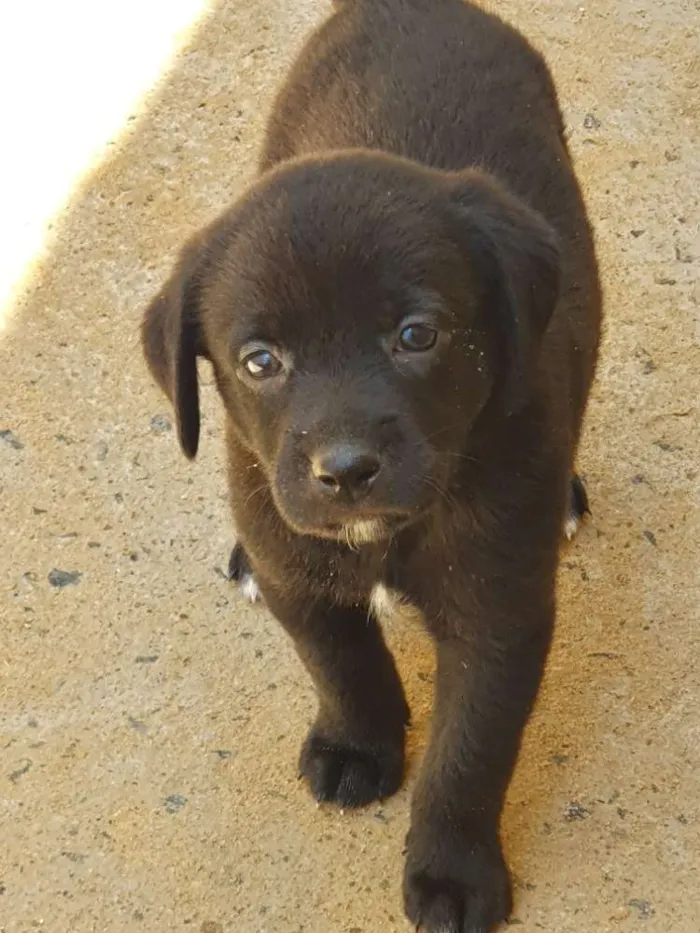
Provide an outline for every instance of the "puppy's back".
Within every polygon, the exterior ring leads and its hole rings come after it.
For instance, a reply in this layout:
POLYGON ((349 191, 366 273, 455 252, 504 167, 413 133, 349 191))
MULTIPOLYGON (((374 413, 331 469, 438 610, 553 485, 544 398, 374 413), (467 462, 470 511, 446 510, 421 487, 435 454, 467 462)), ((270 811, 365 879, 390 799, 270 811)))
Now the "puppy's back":
POLYGON ((378 148, 439 168, 457 170, 476 164, 503 178, 515 192, 533 196, 533 178, 523 179, 524 165, 547 172, 547 152, 560 155, 564 149, 562 124, 554 89, 544 62, 521 35, 497 18, 459 0, 344 0, 337 11, 309 41, 278 97, 261 162, 264 168, 293 156, 354 147, 378 148))

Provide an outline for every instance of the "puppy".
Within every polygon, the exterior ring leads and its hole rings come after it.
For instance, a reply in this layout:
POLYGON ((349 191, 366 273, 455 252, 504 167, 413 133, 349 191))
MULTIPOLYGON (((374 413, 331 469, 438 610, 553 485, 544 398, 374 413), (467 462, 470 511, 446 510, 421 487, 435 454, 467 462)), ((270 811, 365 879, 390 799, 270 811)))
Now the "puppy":
POLYGON ((152 374, 173 403, 182 451, 194 458, 200 429, 196 358, 209 359, 224 403, 231 503, 240 540, 232 556, 231 574, 257 592, 293 640, 318 692, 318 715, 301 751, 300 768, 315 798, 351 808, 394 793, 402 781, 408 705, 377 620, 382 594, 395 593, 422 613, 437 655, 436 697, 431 739, 414 793, 404 879, 405 910, 412 923, 431 933, 482 933, 493 930, 511 911, 511 885, 498 834, 502 805, 547 657, 555 614, 555 576, 564 526, 571 532, 588 505, 572 467, 597 355, 601 306, 592 235, 567 148, 555 91, 543 59, 518 33, 495 17, 459 0, 346 0, 307 43, 273 106, 256 182, 212 224, 186 245, 170 279, 146 311, 141 336, 152 374))

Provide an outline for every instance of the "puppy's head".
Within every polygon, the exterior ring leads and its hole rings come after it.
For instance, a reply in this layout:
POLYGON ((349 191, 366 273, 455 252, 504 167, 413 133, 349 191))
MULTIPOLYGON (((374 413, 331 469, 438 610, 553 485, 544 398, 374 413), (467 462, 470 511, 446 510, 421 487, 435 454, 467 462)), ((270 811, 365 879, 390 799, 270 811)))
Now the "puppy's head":
POLYGON ((446 174, 380 154, 356 152, 290 163, 262 177, 232 209, 186 247, 171 278, 147 310, 143 325, 144 350, 154 375, 175 406, 180 442, 189 458, 196 454, 199 430, 196 357, 205 356, 213 365, 217 384, 238 440, 254 453, 269 482, 280 516, 298 533, 358 542, 380 539, 419 517, 444 495, 468 448, 470 429, 491 398, 499 412, 511 412, 526 403, 541 339, 557 298, 558 258, 553 233, 540 217, 480 173, 446 174))

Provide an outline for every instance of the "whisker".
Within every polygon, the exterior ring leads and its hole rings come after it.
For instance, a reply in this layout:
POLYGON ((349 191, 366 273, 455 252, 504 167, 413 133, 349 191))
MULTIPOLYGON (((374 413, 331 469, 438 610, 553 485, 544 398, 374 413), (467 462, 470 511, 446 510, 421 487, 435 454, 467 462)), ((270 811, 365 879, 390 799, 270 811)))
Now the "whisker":
POLYGON ((253 490, 246 498, 243 505, 247 505, 250 502, 252 498, 261 492, 267 489, 267 484, 264 483, 253 489, 253 490))
POLYGON ((457 452, 441 451, 440 456, 446 456, 461 459, 470 462, 476 463, 480 462, 478 458, 471 455, 463 454, 457 452))
POLYGON ((439 493, 448 505, 452 508, 457 508, 457 503, 453 496, 446 490, 441 487, 436 481, 431 478, 426 478, 426 484, 439 493))
POLYGON ((424 440, 428 441, 437 436, 448 431, 450 431, 459 426, 463 422, 454 422, 428 435, 424 440))

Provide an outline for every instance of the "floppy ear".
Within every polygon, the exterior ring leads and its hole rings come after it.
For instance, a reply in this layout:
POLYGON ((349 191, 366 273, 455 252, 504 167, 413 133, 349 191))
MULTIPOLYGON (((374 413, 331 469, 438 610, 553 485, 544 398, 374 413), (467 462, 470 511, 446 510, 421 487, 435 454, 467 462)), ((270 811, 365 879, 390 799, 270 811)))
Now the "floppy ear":
POLYGON ((542 216, 504 189, 499 183, 479 171, 461 175, 454 196, 458 210, 463 241, 465 236, 469 263, 483 289, 488 314, 493 313, 505 353, 506 369, 503 390, 504 403, 509 414, 515 413, 526 404, 536 368, 541 341, 557 302, 560 277, 559 249, 555 232, 542 216))
POLYGON ((170 277, 146 310, 141 327, 142 347, 152 375, 171 401, 175 413, 179 440, 182 450, 190 460, 197 454, 200 426, 200 415, 197 368, 197 356, 206 356, 199 314, 199 283, 204 262, 204 251, 199 238, 186 244, 170 277))

